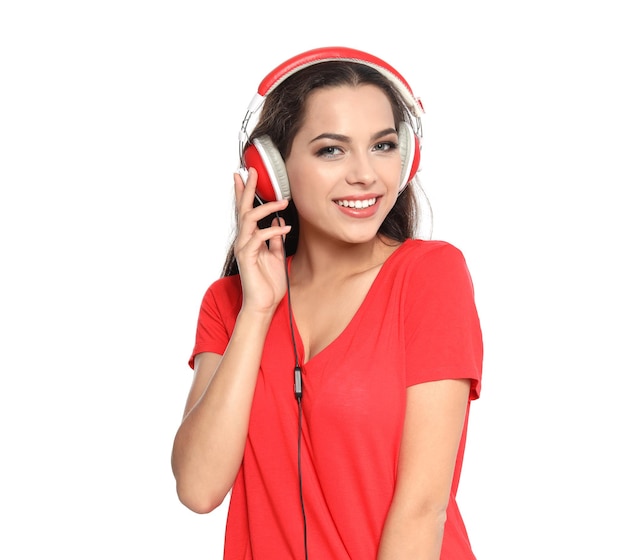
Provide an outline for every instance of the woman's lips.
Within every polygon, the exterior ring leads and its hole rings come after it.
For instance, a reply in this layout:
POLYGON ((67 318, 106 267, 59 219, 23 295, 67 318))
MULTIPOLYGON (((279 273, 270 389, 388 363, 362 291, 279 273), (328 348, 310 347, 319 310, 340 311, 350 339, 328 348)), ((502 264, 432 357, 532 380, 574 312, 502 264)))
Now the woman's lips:
POLYGON ((364 218, 369 217, 375 214, 378 208, 378 202, 380 197, 374 196, 370 197, 335 199, 334 202, 342 213, 352 217, 364 218))

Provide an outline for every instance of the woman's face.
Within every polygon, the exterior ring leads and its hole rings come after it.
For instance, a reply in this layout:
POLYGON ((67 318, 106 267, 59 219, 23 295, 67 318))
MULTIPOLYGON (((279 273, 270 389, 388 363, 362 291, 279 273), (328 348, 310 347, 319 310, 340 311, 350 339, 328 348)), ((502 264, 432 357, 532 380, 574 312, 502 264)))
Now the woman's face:
POLYGON ((294 139, 290 154, 285 163, 293 200, 298 210, 301 237, 321 236, 351 243, 361 243, 373 239, 383 221, 395 203, 398 195, 401 170, 401 160, 391 104, 385 94, 376 86, 362 85, 357 87, 345 86, 317 89, 306 99, 304 123, 294 139))

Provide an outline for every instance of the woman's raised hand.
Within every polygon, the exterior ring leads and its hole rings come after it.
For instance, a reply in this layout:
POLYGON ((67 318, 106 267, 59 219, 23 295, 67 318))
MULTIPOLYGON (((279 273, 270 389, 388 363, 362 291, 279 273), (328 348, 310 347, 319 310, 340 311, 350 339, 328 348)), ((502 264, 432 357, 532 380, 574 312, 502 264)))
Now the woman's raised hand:
POLYGON ((283 219, 274 218, 270 227, 262 229, 258 227, 258 222, 274 213, 284 210, 288 204, 287 200, 270 202, 254 207, 255 191, 258 174, 254 168, 250 168, 246 184, 238 173, 234 173, 234 181, 237 216, 237 235, 234 246, 234 253, 237 260, 243 291, 243 308, 256 312, 272 314, 283 297, 287 288, 283 243, 282 239, 290 230, 292 226, 284 225, 283 219))

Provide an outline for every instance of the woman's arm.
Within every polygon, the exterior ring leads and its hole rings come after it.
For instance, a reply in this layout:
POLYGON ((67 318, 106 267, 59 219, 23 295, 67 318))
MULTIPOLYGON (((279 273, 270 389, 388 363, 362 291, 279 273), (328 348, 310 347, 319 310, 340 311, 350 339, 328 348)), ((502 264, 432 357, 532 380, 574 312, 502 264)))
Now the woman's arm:
POLYGON ((440 560, 443 533, 456 460, 467 411, 470 383, 468 379, 436 381, 414 385, 407 389, 407 405, 404 430, 402 439, 395 492, 383 531, 377 560, 440 560))
POLYGON ((175 436, 172 455, 172 466, 179 498, 184 505, 198 513, 207 513, 220 505, 233 483, 241 463, 244 449, 252 400, 266 331, 265 320, 241 314, 239 318, 224 357, 211 353, 199 353, 195 359, 194 378, 188 397, 183 420, 175 436))
POLYGON ((239 175, 235 174, 235 190, 238 219, 238 232, 234 248, 239 267, 243 293, 243 301, 228 345, 223 356, 212 353, 199 353, 194 360, 194 378, 188 397, 183 420, 175 436, 172 453, 172 467, 176 482, 178 495, 182 503, 195 512, 207 513, 220 505, 233 484, 242 460, 248 428, 249 417, 265 339, 275 310, 287 290, 281 237, 289 231, 289 227, 279 225, 277 220, 268 228, 258 229, 258 221, 274 212, 284 209, 287 201, 279 201, 253 207, 256 172, 251 168, 248 181, 245 186, 239 175))

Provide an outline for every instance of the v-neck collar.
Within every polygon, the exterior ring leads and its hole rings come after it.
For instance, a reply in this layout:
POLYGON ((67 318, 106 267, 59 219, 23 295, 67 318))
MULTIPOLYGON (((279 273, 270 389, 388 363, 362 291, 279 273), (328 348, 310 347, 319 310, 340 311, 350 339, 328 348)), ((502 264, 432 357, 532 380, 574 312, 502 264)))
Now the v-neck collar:
MULTIPOLYGON (((292 322, 298 355, 301 359, 302 366, 308 366, 312 363, 319 361, 320 357, 330 353, 334 347, 341 343, 349 334, 357 323, 361 315, 366 312, 369 305, 369 300, 373 297, 378 286, 383 280, 390 263, 407 245, 407 239, 392 252, 382 264, 380 270, 378 271, 358 308, 345 327, 339 334, 324 347, 313 356, 304 361, 304 344, 298 328, 295 316, 292 317, 292 322)), ((287 260, 287 271, 289 278, 291 273, 291 263, 294 255, 290 255, 287 260)), ((287 300, 286 311, 287 314, 291 313, 289 302, 287 300)), ((284 297, 288 298, 288 294, 284 297)))

